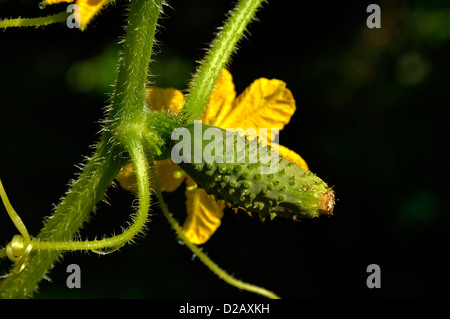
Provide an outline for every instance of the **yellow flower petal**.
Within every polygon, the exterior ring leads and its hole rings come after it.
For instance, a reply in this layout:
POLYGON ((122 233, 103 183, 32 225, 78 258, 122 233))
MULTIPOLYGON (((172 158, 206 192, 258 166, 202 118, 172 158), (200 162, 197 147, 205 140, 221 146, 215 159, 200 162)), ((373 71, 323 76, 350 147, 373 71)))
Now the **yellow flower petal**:
POLYGON ((299 155, 297 153, 282 145, 278 145, 278 152, 280 156, 287 160, 295 163, 300 167, 305 170, 309 170, 308 166, 305 160, 299 155))
MULTIPOLYGON (((181 184, 187 176, 180 168, 177 164, 176 164, 170 159, 159 161, 154 161, 154 163, 158 176, 160 183, 161 189, 162 191, 171 192, 175 191, 181 184)), ((121 187, 126 190, 136 193, 138 192, 136 176, 135 176, 133 164, 130 162, 125 165, 121 169, 116 177, 116 179, 121 187)))
POLYGON ((151 87, 146 89, 146 99, 147 105, 152 111, 157 112, 169 112, 178 114, 183 106, 184 101, 184 97, 182 93, 178 90, 171 88, 161 88, 151 87))
MULTIPOLYGON (((295 101, 290 90, 286 88, 285 82, 275 79, 270 80, 265 78, 260 78, 252 83, 235 101, 232 110, 220 124, 221 128, 241 128, 245 130, 251 128, 257 129, 257 133, 259 128, 267 128, 267 138, 270 142, 273 138, 271 135, 271 128, 282 130, 289 121, 296 109, 295 101)), ((264 134, 260 134, 260 138, 265 138, 264 134)))
POLYGON ((65 2, 73 2, 76 0, 45 0, 47 1, 43 1, 44 6, 45 5, 48 5, 60 3, 65 2))
POLYGON ((175 164, 170 158, 168 159, 154 162, 155 167, 158 174, 158 177, 162 191, 171 192, 175 191, 181 184, 187 176, 181 169, 177 164, 175 164))
POLYGON ((231 73, 227 69, 222 69, 221 75, 215 85, 214 90, 210 98, 208 107, 206 111, 203 116, 202 120, 204 124, 212 125, 220 127, 222 122, 224 121, 226 117, 231 111, 236 94, 235 87, 233 82, 231 73))
POLYGON ((80 8, 80 25, 82 30, 84 30, 87 25, 90 21, 101 9, 107 1, 108 0, 77 0, 76 3, 80 8))
POLYGON ((73 2, 76 0, 46 0, 42 2, 43 5, 46 6, 44 5, 49 5, 61 3, 65 2, 69 3, 67 2, 73 2))
MULTIPOLYGON (((184 233, 191 242, 197 245, 203 244, 208 240, 221 224, 221 219, 223 215, 224 204, 220 204, 209 197, 204 189, 197 188, 192 190, 186 190, 186 195, 187 199, 186 203, 187 207, 187 217, 182 228, 184 233)), ((191 178, 187 178, 187 182, 188 188, 196 184, 191 178)))

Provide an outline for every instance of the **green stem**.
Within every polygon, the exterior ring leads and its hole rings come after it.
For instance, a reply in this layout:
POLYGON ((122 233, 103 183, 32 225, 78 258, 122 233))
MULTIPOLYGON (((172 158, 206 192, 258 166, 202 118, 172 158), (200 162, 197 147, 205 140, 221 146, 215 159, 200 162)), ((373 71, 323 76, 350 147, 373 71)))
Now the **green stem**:
POLYGON ((67 18, 72 14, 69 12, 63 12, 48 16, 36 18, 23 18, 9 19, 0 21, 0 28, 17 27, 45 26, 50 24, 59 23, 67 21, 67 18))
POLYGON ((223 27, 213 42, 203 62, 197 71, 190 86, 190 90, 181 113, 186 113, 190 116, 188 122, 191 123, 195 120, 200 120, 208 104, 208 101, 218 77, 228 61, 238 42, 242 37, 248 24, 253 18, 257 10, 260 6, 263 0, 240 0, 223 27))
POLYGON ((123 43, 123 49, 120 61, 120 72, 117 80, 115 92, 113 98, 115 104, 121 106, 113 108, 110 112, 111 128, 116 129, 118 134, 125 134, 128 129, 135 129, 136 124, 142 132, 145 128, 145 120, 148 110, 145 101, 145 90, 147 86, 148 70, 157 23, 162 6, 163 0, 133 0, 131 3, 127 29, 128 30, 123 43))
MULTIPOLYGON (((75 182, 37 237, 39 241, 70 241, 87 219, 98 201, 102 199, 105 192, 127 159, 123 154, 125 150, 121 143, 129 143, 128 138, 134 121, 145 124, 145 103, 144 96, 148 66, 150 59, 155 30, 162 4, 162 0, 155 1, 149 0, 133 0, 131 3, 127 31, 124 41, 123 54, 119 69, 119 74, 113 101, 102 137, 93 156, 88 162, 80 176, 75 182)), ((25 298, 31 295, 39 282, 51 268, 60 253, 56 251, 32 251, 30 255, 30 261, 23 271, 18 274, 12 273, 0 284, 0 298, 25 298)))
POLYGON ((185 244, 203 263, 207 267, 220 278, 229 284, 237 288, 255 293, 271 299, 281 299, 276 294, 264 288, 238 280, 230 275, 216 264, 203 252, 195 245, 189 241, 182 230, 182 228, 170 213, 162 195, 157 173, 153 165, 151 168, 151 174, 156 191, 155 190, 159 203, 164 215, 167 219, 177 235, 185 244))

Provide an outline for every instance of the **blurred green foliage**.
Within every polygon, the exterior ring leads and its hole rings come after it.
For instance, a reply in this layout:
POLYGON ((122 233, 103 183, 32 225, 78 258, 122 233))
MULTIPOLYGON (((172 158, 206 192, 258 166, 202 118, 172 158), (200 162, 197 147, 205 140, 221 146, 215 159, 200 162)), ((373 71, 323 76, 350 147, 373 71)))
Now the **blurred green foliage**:
MULTIPOLYGON (((285 80, 296 98, 298 109, 291 122, 281 133, 280 142, 301 154, 316 173, 334 187, 338 199, 334 217, 295 223, 278 219, 263 224, 243 213, 226 212, 222 226, 204 248, 216 262, 239 278, 264 286, 287 298, 395 298, 448 297, 447 252, 449 216, 445 205, 448 194, 448 90, 450 42, 450 4, 446 1, 381 1, 382 29, 368 29, 365 24, 368 1, 301 3, 286 1, 269 1, 258 15, 260 21, 250 26, 248 38, 242 42, 230 65, 238 93, 259 76, 285 80), (370 290, 365 286, 367 264, 378 263, 382 271, 382 289, 370 290)), ((98 138, 103 111, 115 80, 120 37, 123 33, 125 0, 107 8, 83 33, 60 25, 37 29, 6 30, 0 33, 0 175, 12 202, 32 234, 37 234, 44 216, 48 216, 78 169, 74 166, 93 151, 89 148, 98 138)), ((211 274, 178 243, 155 205, 154 212, 146 237, 114 254, 106 256, 67 254, 51 273, 52 283, 43 281, 38 298, 101 298, 254 297, 226 285, 211 274), (71 263, 80 264, 82 271, 82 289, 70 291, 65 285, 65 267, 71 263)), ((186 89, 189 78, 232 4, 228 1, 169 1, 158 35, 158 51, 150 68, 153 85, 186 89)), ((127 221, 133 196, 117 188, 108 193, 110 205, 100 204, 98 211, 81 235, 94 237, 117 231, 127 221)), ((64 10, 64 6, 39 10, 33 1, 0 1, 0 17, 30 17, 64 10)), ((180 222, 184 217, 184 193, 181 189, 165 195, 180 222)), ((13 228, 2 208, 0 218, 1 240, 5 243, 13 236, 13 228)), ((8 268, 2 263, 3 272, 8 268)))

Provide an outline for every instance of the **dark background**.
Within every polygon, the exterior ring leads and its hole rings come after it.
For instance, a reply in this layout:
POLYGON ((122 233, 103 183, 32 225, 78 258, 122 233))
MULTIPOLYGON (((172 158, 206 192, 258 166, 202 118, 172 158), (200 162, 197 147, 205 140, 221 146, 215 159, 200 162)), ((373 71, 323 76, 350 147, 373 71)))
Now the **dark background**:
MULTIPOLYGON (((449 215, 446 207, 448 168, 447 154, 450 35, 450 6, 447 1, 316 1, 312 2, 270 1, 257 15, 259 22, 251 24, 247 39, 241 42, 230 66, 238 93, 260 76, 284 80, 297 101, 297 111, 280 136, 280 142, 303 156, 313 171, 335 188, 337 199, 334 216, 298 222, 277 219, 263 223, 240 212, 226 211, 222 226, 203 248, 213 260, 236 277, 272 290, 284 298, 449 298, 449 273, 448 248, 449 215), (382 29, 368 29, 366 7, 372 2, 381 5, 382 29), (381 289, 367 289, 367 266, 374 263, 381 267, 381 289)), ((91 146, 99 139, 100 121, 115 79, 119 37, 123 36, 126 1, 119 1, 103 11, 84 32, 58 24, 39 29, 8 29, 0 34, 0 176, 13 205, 33 235, 37 235, 44 221, 66 190, 68 181, 80 170, 75 166, 93 152, 91 146)), ((179 243, 155 204, 146 236, 110 255, 67 253, 40 285, 38 298, 259 298, 230 286, 217 278, 179 243), (72 263, 80 264, 82 289, 66 288, 66 267, 72 263)), ((167 8, 158 34, 159 46, 151 68, 155 85, 185 89, 198 61, 234 1, 172 0, 167 8)), ((128 221, 134 196, 118 188, 108 190, 109 204, 101 203, 97 213, 80 235, 91 238, 116 232, 128 221)), ((37 1, 2 0, 0 4, 0 17, 34 17, 65 10, 67 3, 39 10, 37 1)), ((171 210, 181 222, 185 216, 184 188, 165 195, 171 210)), ((15 232, 5 210, 0 208, 0 245, 6 245, 15 232)), ((5 274, 11 263, 2 259, 1 274, 5 274)))

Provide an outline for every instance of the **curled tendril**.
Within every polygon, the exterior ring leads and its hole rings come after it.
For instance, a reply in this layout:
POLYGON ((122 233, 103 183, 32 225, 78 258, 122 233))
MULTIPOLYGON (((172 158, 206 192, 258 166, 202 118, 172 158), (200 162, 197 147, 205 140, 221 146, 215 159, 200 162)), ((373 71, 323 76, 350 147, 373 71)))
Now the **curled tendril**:
POLYGON ((7 244, 6 249, 6 254, 9 259, 15 262, 19 260, 23 252, 24 248, 24 241, 22 236, 20 235, 15 235, 12 240, 12 241, 7 244))
POLYGON ((25 241, 23 236, 19 235, 15 235, 12 240, 6 247, 6 254, 8 258, 16 263, 14 270, 14 272, 18 274, 25 268, 29 261, 30 257, 30 253, 33 246, 32 241, 25 241))

